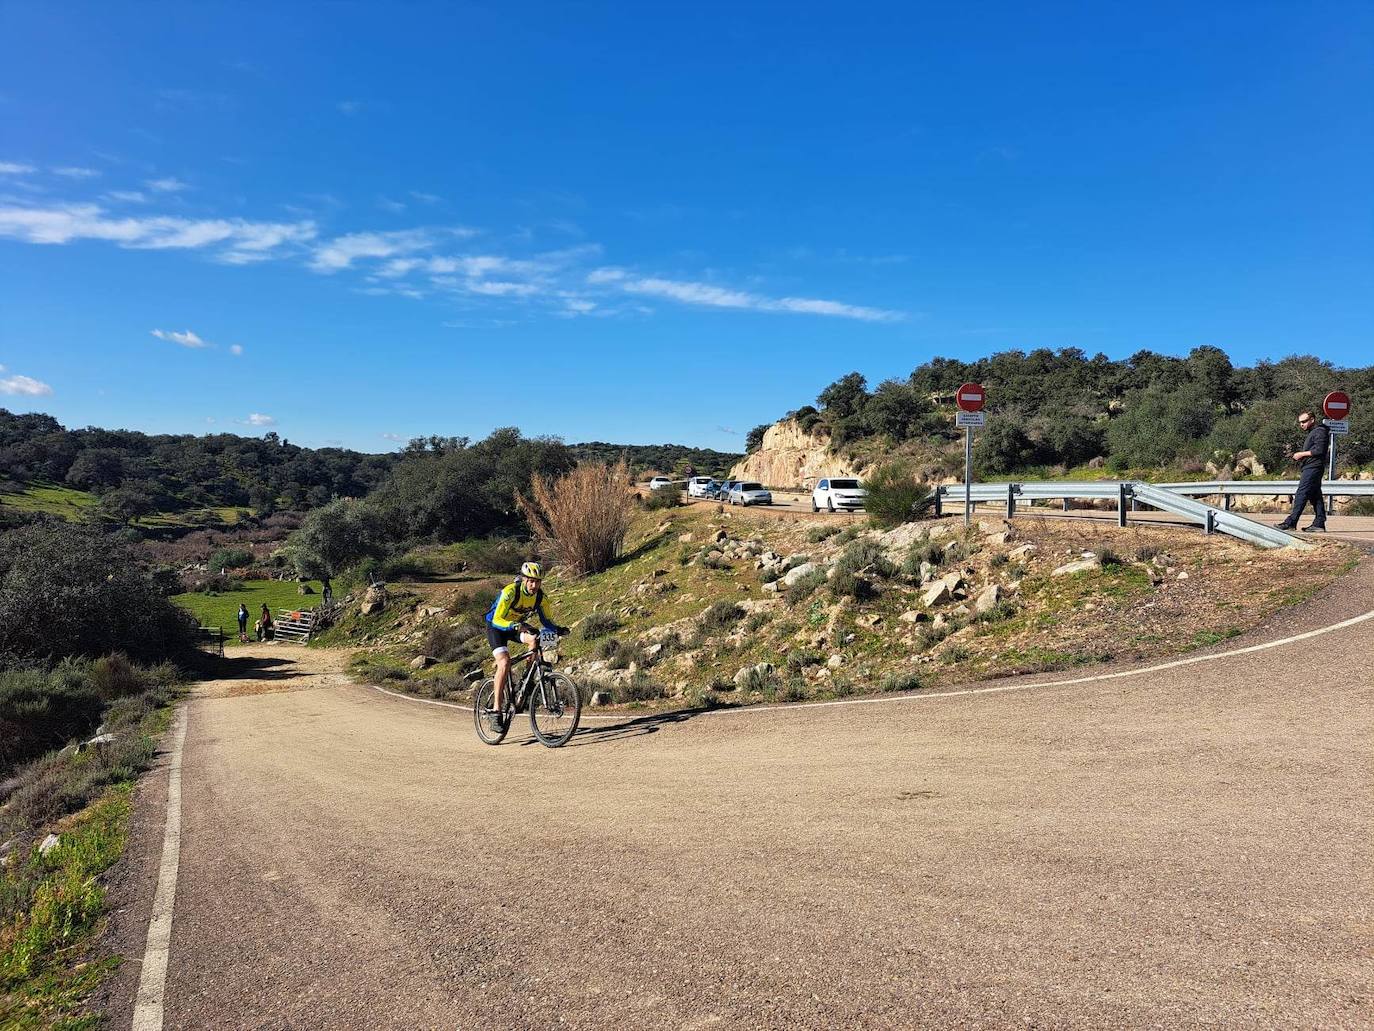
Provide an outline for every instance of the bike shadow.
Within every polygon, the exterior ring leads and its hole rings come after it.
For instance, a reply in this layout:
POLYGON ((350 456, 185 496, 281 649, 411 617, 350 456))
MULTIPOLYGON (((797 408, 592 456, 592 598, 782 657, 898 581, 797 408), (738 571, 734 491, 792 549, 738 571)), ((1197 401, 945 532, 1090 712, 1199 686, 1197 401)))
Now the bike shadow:
MULTIPOLYGON (((596 727, 582 727, 563 748, 573 748, 617 743, 627 739, 656 733, 667 727, 683 723, 712 711, 711 708, 700 707, 660 713, 656 713, 635 717, 627 717, 624 721, 596 727)), ((537 740, 531 737, 524 745, 538 745, 537 740)))

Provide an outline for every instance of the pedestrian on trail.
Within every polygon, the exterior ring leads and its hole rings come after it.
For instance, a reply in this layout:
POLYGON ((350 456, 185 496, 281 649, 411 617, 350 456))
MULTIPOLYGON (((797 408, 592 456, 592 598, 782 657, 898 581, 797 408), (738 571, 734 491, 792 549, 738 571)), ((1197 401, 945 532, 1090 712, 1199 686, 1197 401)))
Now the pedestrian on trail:
POLYGON ((268 605, 263 603, 259 621, 260 631, 259 639, 265 641, 270 641, 274 638, 273 622, 268 605))
POLYGON ((249 612, 245 604, 241 603, 238 610, 237 617, 239 637, 240 643, 247 643, 248 639, 247 632, 247 627, 249 616, 249 612))
POLYGON ((332 604, 333 594, 331 582, 329 578, 325 576, 322 587, 322 597, 323 605, 327 607, 332 604))
POLYGON ((1295 529, 1309 500, 1314 510, 1314 521, 1309 525, 1302 528, 1304 532, 1325 532, 1326 510, 1321 488, 1321 483, 1329 450, 1330 432, 1328 427, 1317 422, 1311 411, 1302 411, 1298 418, 1299 427, 1307 433, 1302 449, 1293 453, 1292 459, 1300 464, 1300 477, 1291 512, 1285 520, 1278 525, 1279 529, 1290 530, 1295 529))

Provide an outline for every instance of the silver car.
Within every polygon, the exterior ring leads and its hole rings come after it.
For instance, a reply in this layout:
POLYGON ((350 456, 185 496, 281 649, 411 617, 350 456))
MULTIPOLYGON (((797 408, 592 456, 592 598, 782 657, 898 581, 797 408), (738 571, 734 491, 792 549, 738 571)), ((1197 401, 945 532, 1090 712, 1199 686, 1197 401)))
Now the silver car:
POLYGON ((757 482, 741 482, 733 485, 729 491, 726 499, 730 504, 746 506, 759 504, 772 505, 772 496, 770 491, 757 482))

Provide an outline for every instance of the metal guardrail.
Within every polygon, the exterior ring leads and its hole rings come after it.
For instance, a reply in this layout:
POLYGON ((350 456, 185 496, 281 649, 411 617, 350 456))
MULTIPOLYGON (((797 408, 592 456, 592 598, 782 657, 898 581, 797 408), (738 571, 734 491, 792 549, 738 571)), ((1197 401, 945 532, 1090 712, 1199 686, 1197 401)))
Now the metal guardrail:
MULTIPOLYGON (((945 502, 1005 503, 1008 518, 1014 517, 1018 501, 1051 500, 1055 499, 1116 500, 1119 526, 1126 526, 1128 510, 1142 504, 1174 514, 1203 527, 1206 533, 1221 532, 1264 548, 1294 547, 1307 550, 1312 544, 1283 531, 1196 500, 1168 486, 1135 481, 1044 481, 1028 483, 1013 482, 973 484, 966 490, 963 484, 939 485, 936 494, 936 513, 940 513, 945 502)), ((1296 491, 1296 481, 1231 481, 1251 487, 1264 483, 1269 489, 1251 491, 1257 494, 1284 494, 1284 490, 1271 489, 1276 484, 1293 483, 1292 490, 1296 491)), ((1220 480, 1212 483, 1190 484, 1199 495, 1220 493, 1220 480)), ((1335 481, 1342 484, 1369 485, 1369 494, 1374 495, 1374 481, 1335 481)), ((1367 493, 1361 488, 1354 493, 1367 493)))
MULTIPOLYGON (((1297 492, 1299 480, 1250 480, 1246 481, 1208 481, 1173 483, 1163 483, 1154 485, 1188 496, 1292 496, 1297 492)), ((1374 497, 1374 480, 1349 480, 1338 479, 1322 481, 1323 496, 1374 497)))

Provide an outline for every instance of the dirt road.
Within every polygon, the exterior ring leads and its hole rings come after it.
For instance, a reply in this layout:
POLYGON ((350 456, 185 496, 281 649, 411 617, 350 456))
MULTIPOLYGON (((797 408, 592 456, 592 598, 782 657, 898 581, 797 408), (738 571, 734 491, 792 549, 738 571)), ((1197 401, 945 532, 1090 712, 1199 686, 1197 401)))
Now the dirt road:
MULTIPOLYGON (((342 681, 339 656, 278 649, 280 664, 204 686, 190 703, 183 761, 182 849, 165 1004, 168 1028, 414 1028, 1259 1027, 1370 1026, 1374 1005, 1371 953, 1374 619, 1306 641, 1123 679, 900 701, 593 724, 562 751, 546 751, 519 732, 497 749, 476 743, 468 713, 402 700, 342 681)), ((116 930, 129 955, 111 1001, 116 1026, 128 1026, 161 844, 165 775, 146 781, 116 930)), ((1367 560, 1335 590, 1279 625, 1224 645, 1227 652, 1374 610, 1374 561, 1367 560)))

